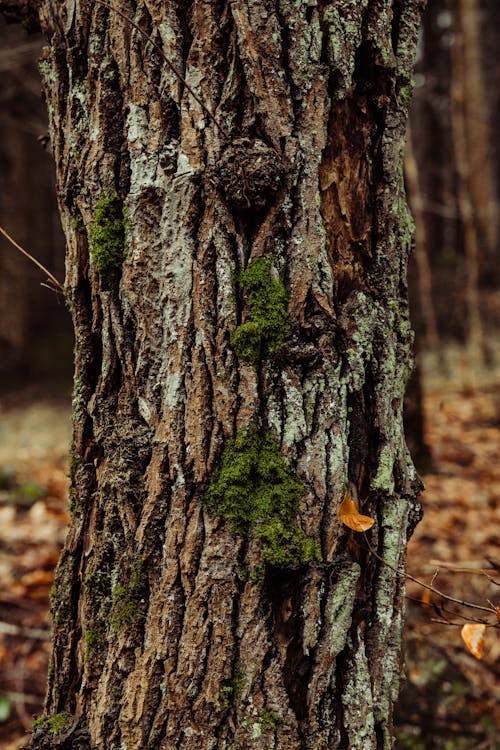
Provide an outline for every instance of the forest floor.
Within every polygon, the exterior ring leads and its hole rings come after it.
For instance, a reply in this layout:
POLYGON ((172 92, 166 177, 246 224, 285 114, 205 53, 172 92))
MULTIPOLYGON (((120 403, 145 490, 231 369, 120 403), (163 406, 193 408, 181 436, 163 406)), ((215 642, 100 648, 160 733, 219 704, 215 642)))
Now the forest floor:
MULTIPOLYGON (((70 439, 70 416, 68 403, 40 401, 30 390, 0 399, 0 749, 17 750, 27 743, 34 716, 41 712, 49 654, 49 596, 55 562, 64 539, 67 521, 67 452, 70 439)), ((478 379, 425 378, 424 397, 426 438, 433 460, 423 476, 426 488, 422 498, 425 514, 410 543, 408 553, 408 573, 450 597, 488 607, 497 595, 500 576, 498 542, 495 536, 500 483, 500 380, 491 376, 478 379)), ((462 624, 494 621, 485 611, 453 603, 409 580, 405 646, 406 658, 405 673, 397 714, 397 748, 419 750, 494 750, 500 727, 499 674, 500 638, 493 626, 486 629, 483 657, 479 660, 468 651, 460 635, 462 624)))

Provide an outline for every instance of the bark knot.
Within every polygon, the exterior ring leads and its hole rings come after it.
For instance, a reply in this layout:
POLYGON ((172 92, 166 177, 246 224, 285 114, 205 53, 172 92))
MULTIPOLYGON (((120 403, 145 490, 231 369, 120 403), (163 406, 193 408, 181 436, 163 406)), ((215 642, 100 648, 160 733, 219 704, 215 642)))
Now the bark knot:
POLYGON ((283 185, 285 177, 285 166, 282 158, 277 151, 259 139, 243 138, 238 138, 233 140, 224 153, 216 169, 218 181, 229 206, 238 213, 252 211, 262 212, 267 209, 283 185))

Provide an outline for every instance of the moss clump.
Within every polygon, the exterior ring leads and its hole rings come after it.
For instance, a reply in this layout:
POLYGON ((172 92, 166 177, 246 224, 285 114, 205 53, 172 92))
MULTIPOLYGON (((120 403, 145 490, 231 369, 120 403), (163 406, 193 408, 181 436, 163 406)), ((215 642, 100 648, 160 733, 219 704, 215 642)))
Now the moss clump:
POLYGON ((142 586, 142 558, 135 562, 131 570, 129 580, 125 586, 119 583, 114 586, 112 593, 112 616, 111 621, 116 630, 120 630, 127 624, 144 615, 139 606, 140 594, 140 590, 142 586))
POLYGON ((78 233, 83 233, 85 230, 85 225, 82 218, 81 214, 76 214, 72 219, 71 221, 71 225, 74 231, 78 233))
POLYGON ((278 517, 273 517, 268 521, 260 524, 257 530, 257 535, 264 545, 264 558, 266 562, 277 567, 288 567, 292 564, 307 564, 321 559, 318 541, 306 536, 300 527, 278 517))
POLYGON ((122 201, 116 194, 108 193, 100 198, 97 204, 94 219, 90 233, 90 244, 92 259, 98 271, 105 276, 112 277, 119 274, 126 255, 125 238, 126 225, 127 221, 126 214, 122 201))
POLYGON ((236 328, 231 334, 230 341, 238 357, 254 366, 261 359, 273 354, 280 348, 285 331, 288 325, 287 306, 287 294, 284 286, 280 280, 276 280, 272 275, 272 257, 267 254, 250 262, 247 268, 237 277, 241 288, 248 294, 249 320, 236 328))
POLYGON ((231 679, 224 682, 219 692, 219 699, 220 703, 224 708, 228 708, 236 703, 239 699, 241 695, 243 687, 243 673, 241 669, 237 669, 235 673, 231 679))
POLYGON ((271 731, 275 729, 277 725, 283 723, 283 719, 281 715, 267 707, 260 712, 259 717, 259 723, 262 731, 265 732, 271 731))
POLYGON ((269 434, 261 432, 253 425, 239 433, 229 441, 212 476, 205 494, 205 502, 209 510, 222 516, 228 523, 232 531, 243 536, 250 534, 262 541, 264 562, 279 567, 292 567, 320 559, 319 546, 316 540, 309 538, 294 522, 298 509, 298 502, 305 488, 280 454, 276 443, 269 434))
POLYGON ((266 570, 265 564, 259 564, 250 568, 248 576, 248 580, 255 586, 262 586, 265 580, 265 576, 266 570))
POLYGON ((84 660, 88 661, 94 653, 96 653, 105 643, 105 636, 104 629, 101 624, 98 629, 90 629, 85 632, 85 643, 84 660))
POLYGON ((73 719, 72 715, 67 712, 62 712, 52 716, 42 716, 36 719, 33 724, 33 728, 42 727, 48 729, 53 735, 68 727, 71 723, 73 719))

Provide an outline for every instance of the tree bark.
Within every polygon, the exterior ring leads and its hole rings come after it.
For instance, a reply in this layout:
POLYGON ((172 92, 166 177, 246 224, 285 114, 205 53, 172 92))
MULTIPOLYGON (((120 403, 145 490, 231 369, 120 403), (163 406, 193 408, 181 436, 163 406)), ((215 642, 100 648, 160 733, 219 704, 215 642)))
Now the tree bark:
POLYGON ((45 714, 37 724, 31 748, 268 749, 389 748, 400 671, 405 545, 418 516, 419 481, 406 449, 402 426, 403 391, 412 366, 405 275, 413 235, 402 183, 402 150, 421 3, 416 0, 319 3, 260 0, 120 3, 119 8, 161 48, 180 77, 133 25, 100 3, 41 1, 38 18, 50 42, 41 65, 49 108, 62 220, 68 241, 66 287, 76 334, 71 528, 57 571, 53 598, 54 642, 45 714), (240 533, 205 500, 214 477, 236 493, 245 456, 239 455, 233 471, 223 462, 251 435, 272 446, 276 476, 246 472, 253 491, 271 494, 272 519, 252 516, 240 533), (375 523, 367 538, 379 557, 370 554, 363 536, 343 527, 337 512, 347 488, 375 523), (277 502, 278 473, 304 487, 293 520, 277 502), (287 318, 279 314, 280 284, 287 289, 287 318), (307 558, 304 539, 317 546, 307 558))

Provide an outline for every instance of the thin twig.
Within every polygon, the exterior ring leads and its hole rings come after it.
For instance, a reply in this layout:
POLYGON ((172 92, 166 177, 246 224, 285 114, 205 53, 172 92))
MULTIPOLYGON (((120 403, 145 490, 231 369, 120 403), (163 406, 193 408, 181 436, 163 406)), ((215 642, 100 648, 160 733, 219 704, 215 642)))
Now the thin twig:
POLYGON ((479 567, 479 564, 473 562, 469 563, 458 563, 443 561, 435 559, 430 561, 430 565, 445 569, 450 572, 454 572, 474 574, 487 575, 487 570, 496 570, 493 566, 488 569, 483 566, 479 567))
POLYGON ((63 291, 63 286, 52 273, 35 258, 18 244, 7 232, 1 225, 0 228, 0 233, 20 252, 26 257, 35 265, 47 275, 52 283, 61 291, 63 291))
POLYGON ((422 599, 405 594, 406 600, 411 601, 424 608, 431 609, 444 619, 440 620, 431 617, 431 622, 440 622, 443 624, 458 624, 463 625, 465 621, 484 624, 488 627, 498 628, 500 624, 496 623, 492 624, 486 620, 478 618, 477 616, 473 617, 457 612, 447 610, 444 604, 439 606, 434 602, 427 602, 422 600, 422 599), (458 616, 462 619, 460 623, 453 623, 449 620, 446 619, 445 615, 458 616))
POLYGON ((398 576, 410 580, 434 593, 438 596, 446 600, 466 607, 488 612, 488 613, 496 615, 496 610, 492 607, 487 607, 455 598, 443 593, 431 585, 425 583, 414 577, 408 573, 403 573, 399 571, 390 564, 375 551, 370 544, 366 535, 364 532, 365 541, 370 552, 375 557, 393 571, 398 576))
MULTIPOLYGON (((430 621, 438 624, 454 626, 460 626, 464 625, 463 620, 459 621, 454 621, 443 619, 434 618, 430 618, 430 621)), ((490 623, 486 621, 468 618, 464 618, 475 624, 483 624, 485 627, 490 628, 498 629, 499 625, 496 623, 490 623)))
POLYGON ((174 64, 170 61, 161 47, 136 23, 127 15, 115 6, 103 0, 95 0, 96 3, 101 5, 114 12, 126 21, 142 35, 154 48, 160 55, 171 71, 186 88, 191 95, 217 127, 226 140, 229 141, 230 137, 224 127, 220 124, 215 115, 196 93, 177 69, 174 64))

